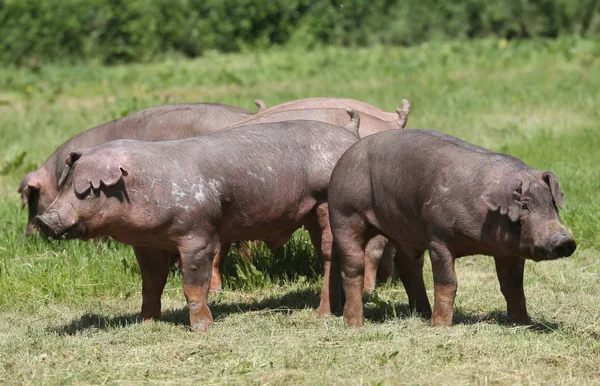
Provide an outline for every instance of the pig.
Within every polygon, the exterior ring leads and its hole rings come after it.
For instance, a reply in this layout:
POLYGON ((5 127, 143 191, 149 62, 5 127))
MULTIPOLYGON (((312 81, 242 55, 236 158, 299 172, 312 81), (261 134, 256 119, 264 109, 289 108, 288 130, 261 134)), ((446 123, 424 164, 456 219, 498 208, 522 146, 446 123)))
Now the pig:
MULTIPOLYGON (((66 159, 66 167, 59 181, 61 189, 56 199, 36 221, 42 233, 57 239, 89 239, 109 236, 120 242, 133 246, 142 274, 142 316, 144 320, 160 318, 161 296, 169 270, 169 256, 179 253, 184 292, 189 308, 190 326, 193 331, 205 332, 214 322, 207 303, 213 258, 222 246, 240 240, 261 240, 271 247, 282 246, 301 225, 308 230, 316 250, 328 255, 331 251, 331 237, 327 205, 327 190, 332 169, 345 150, 358 140, 359 115, 352 110, 352 119, 346 128, 313 121, 295 121, 254 125, 216 132, 188 139, 158 142, 119 140, 88 149, 71 151, 66 159)), ((329 311, 327 273, 320 308, 329 311)), ((325 273, 329 270, 328 257, 325 261, 325 273)))
MULTIPOLYGON (((64 161, 69 153, 75 149, 95 146, 115 139, 136 139, 148 141, 154 141, 185 138, 216 131, 253 115, 250 111, 233 106, 213 103, 199 103, 197 104, 179 104, 154 107, 139 111, 122 118, 109 122, 87 130, 75 136, 64 143, 49 157, 39 169, 26 175, 21 182, 18 191, 21 195, 23 208, 28 205, 29 211, 26 235, 32 235, 36 233, 35 224, 35 215, 43 213, 58 194, 58 180, 65 167, 64 161)), ((260 107, 264 107, 264 103, 257 99, 255 103, 260 107)))
POLYGON ((552 172, 535 170, 517 158, 485 149, 433 130, 413 129, 379 133, 362 140, 350 148, 340 159, 332 174, 328 195, 330 218, 334 241, 330 281, 339 280, 340 261, 345 294, 344 317, 347 326, 363 326, 362 290, 365 241, 375 234, 384 234, 393 242, 397 251, 396 261, 398 273, 408 292, 410 306, 423 314, 430 314, 431 310, 423 282, 422 271, 424 250, 429 250, 434 280, 434 304, 431 326, 452 326, 453 306, 457 285, 454 262, 459 257, 478 254, 494 256, 501 291, 507 303, 507 314, 516 323, 529 324, 531 320, 527 312, 523 287, 524 259, 539 261, 571 256, 576 248, 576 243, 562 223, 557 209, 564 205, 564 196, 556 176, 552 172))
MULTIPOLYGON (((285 103, 279 104, 267 109, 263 101, 254 101, 261 107, 260 111, 266 110, 264 114, 271 114, 291 110, 316 109, 327 109, 331 108, 340 109, 351 108, 356 110, 362 114, 368 114, 380 120, 387 121, 406 120, 410 112, 410 105, 407 100, 403 100, 403 108, 397 108, 395 113, 387 112, 378 107, 355 99, 344 98, 317 97, 319 98, 308 98, 291 101, 285 103)), ((407 123, 404 122, 403 127, 407 123)))
MULTIPOLYGON (((407 99, 402 99, 402 108, 398 108, 395 114, 386 112, 376 107, 357 100, 344 98, 312 98, 289 102, 269 108, 234 124, 233 127, 253 124, 307 119, 324 122, 336 125, 343 125, 347 119, 346 110, 340 107, 347 105, 353 109, 360 112, 360 120, 359 137, 363 137, 381 131, 399 129, 403 129, 406 125, 410 111, 410 103, 407 99), (287 108, 299 108, 291 110, 287 108)), ((366 293, 374 290, 377 279, 384 281, 393 276, 393 252, 384 236, 377 236, 368 243, 366 258, 367 270, 364 283, 366 293)), ((217 292, 221 289, 220 266, 222 262, 221 257, 227 257, 227 249, 214 260, 213 274, 211 290, 217 292)))
MULTIPOLYGON (((345 108, 322 108, 318 107, 297 109, 293 110, 280 110, 275 106, 271 108, 261 111, 254 115, 237 122, 230 127, 233 127, 254 124, 295 120, 303 120, 307 119, 337 125, 342 125, 346 124, 347 116, 345 108)), ((365 109, 371 111, 371 113, 362 111, 361 109, 353 106, 359 106, 362 102, 355 101, 354 105, 349 106, 360 113, 361 121, 359 132, 359 136, 362 138, 377 132, 398 129, 403 129, 406 125, 410 111, 410 103, 404 98, 402 109, 397 109, 397 114, 383 112, 380 116, 387 115, 387 119, 383 119, 371 114, 373 109, 365 109)))

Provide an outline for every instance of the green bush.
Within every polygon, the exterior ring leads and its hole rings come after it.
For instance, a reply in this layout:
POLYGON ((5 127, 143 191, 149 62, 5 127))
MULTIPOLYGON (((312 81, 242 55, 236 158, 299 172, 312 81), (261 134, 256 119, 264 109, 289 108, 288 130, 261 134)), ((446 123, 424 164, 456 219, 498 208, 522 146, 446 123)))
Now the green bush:
POLYGON ((600 0, 446 0, 350 0, 54 0, 0 0, 0 63, 33 66, 49 62, 65 62, 98 61, 103 63, 146 62, 173 53, 193 57, 201 55, 207 50, 217 50, 226 52, 288 44, 310 47, 316 44, 350 45, 365 46, 375 44, 411 45, 432 39, 461 39, 489 36, 508 38, 556 37, 560 35, 597 35, 600 30, 598 18, 600 0))

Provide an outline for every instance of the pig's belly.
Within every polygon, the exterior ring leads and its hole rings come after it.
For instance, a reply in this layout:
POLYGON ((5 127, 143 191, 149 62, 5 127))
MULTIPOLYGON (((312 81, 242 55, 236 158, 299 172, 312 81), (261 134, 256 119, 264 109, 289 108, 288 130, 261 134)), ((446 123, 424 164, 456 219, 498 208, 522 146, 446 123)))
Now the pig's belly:
POLYGON ((296 230, 315 216, 316 199, 310 198, 297 202, 285 204, 274 202, 264 202, 242 210, 224 212, 221 222, 220 233, 221 242, 233 242, 241 240, 261 240, 274 247, 283 245, 296 230))

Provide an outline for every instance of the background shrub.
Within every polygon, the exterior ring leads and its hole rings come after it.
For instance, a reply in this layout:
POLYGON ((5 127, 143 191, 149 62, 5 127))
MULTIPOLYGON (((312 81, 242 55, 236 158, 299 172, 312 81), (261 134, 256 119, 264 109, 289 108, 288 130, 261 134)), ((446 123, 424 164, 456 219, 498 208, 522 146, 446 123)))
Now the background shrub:
POLYGON ((190 57, 201 56, 207 49, 227 52, 289 44, 310 48, 317 44, 365 46, 376 44, 410 45, 433 39, 462 39, 491 36, 510 38, 556 37, 560 35, 598 36, 599 0, 446 0, 350 0, 53 0, 0 0, 0 64, 36 66, 48 62, 78 62, 97 61, 102 63, 145 62, 175 53, 190 57))

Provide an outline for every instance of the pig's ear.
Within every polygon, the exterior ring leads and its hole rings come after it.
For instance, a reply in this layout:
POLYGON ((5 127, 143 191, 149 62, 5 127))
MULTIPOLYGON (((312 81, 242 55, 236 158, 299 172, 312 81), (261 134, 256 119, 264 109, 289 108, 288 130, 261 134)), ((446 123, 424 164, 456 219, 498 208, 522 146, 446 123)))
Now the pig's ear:
POLYGON ((83 152, 82 150, 75 150, 71 152, 70 152, 65 161, 66 165, 60 178, 59 177, 58 186, 59 188, 63 185, 73 165, 81 156, 83 152))
POLYGON ((19 186, 18 191, 21 195, 22 199, 22 209, 31 201, 32 194, 34 194, 34 191, 39 191, 41 183, 40 184, 40 179, 37 172, 31 172, 24 177, 19 186))
POLYGON ((559 208, 563 208, 564 204, 564 195, 560 188, 557 177, 551 172, 547 171, 542 174, 543 179, 550 188, 553 199, 556 204, 559 208))
POLYGON ((73 183, 75 191, 78 195, 82 195, 88 191, 90 187, 95 190, 99 189, 101 185, 108 186, 112 186, 118 183, 122 177, 127 175, 128 173, 120 164, 117 159, 108 155, 102 154, 93 158, 78 167, 78 172, 74 177, 73 183))
POLYGON ((70 152, 66 160, 66 165, 70 167, 80 158, 83 152, 83 150, 75 150, 71 152, 70 152))
POLYGON ((521 204, 520 199, 522 191, 522 181, 513 178, 509 179, 507 178, 499 181, 493 186, 482 197, 483 200, 492 211, 500 210, 500 214, 507 215, 512 222, 516 222, 519 220, 521 213, 521 204))

